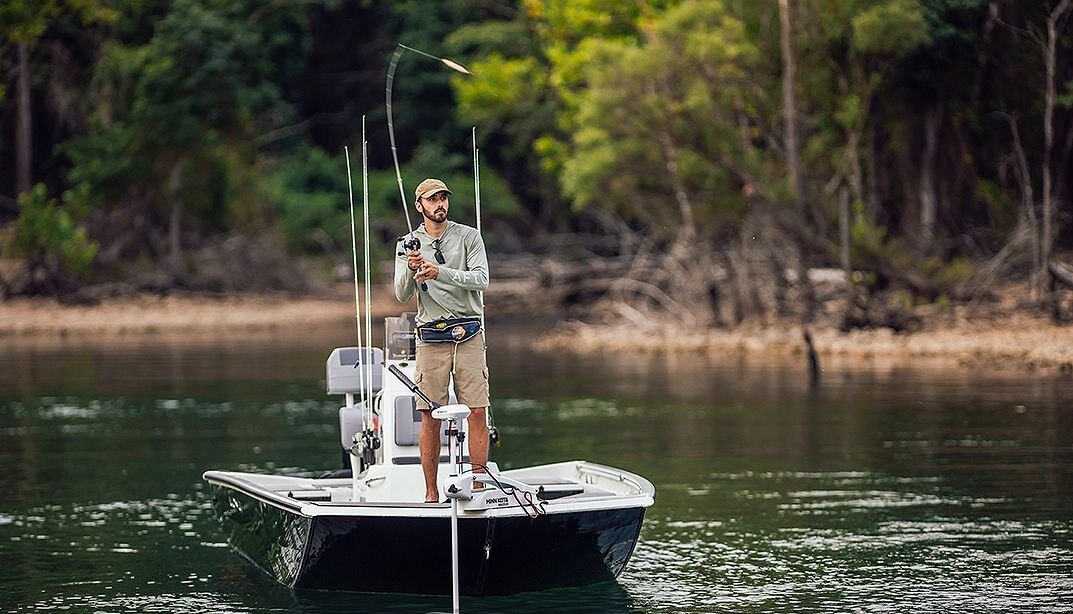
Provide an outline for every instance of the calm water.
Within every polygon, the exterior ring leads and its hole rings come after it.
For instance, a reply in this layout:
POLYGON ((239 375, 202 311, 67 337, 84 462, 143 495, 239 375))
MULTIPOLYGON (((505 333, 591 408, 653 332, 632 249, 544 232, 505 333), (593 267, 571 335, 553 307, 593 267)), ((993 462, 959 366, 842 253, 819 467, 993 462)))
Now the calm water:
MULTIPOLYGON (((506 467, 581 458, 631 469, 650 478, 658 489, 636 552, 620 581, 586 588, 462 602, 464 612, 1073 611, 1073 378, 985 373, 927 365, 828 364, 819 387, 810 390, 801 365, 721 357, 613 354, 583 358, 532 353, 517 336, 492 326, 491 349, 494 415, 505 442, 492 456, 506 467)), ((200 473, 209 468, 316 473, 340 463, 335 412, 340 402, 323 394, 323 362, 332 346, 350 344, 346 329, 295 338, 125 339, 101 347, 74 342, 36 346, 0 341, 0 610, 17 611, 184 612, 424 612, 449 610, 450 599, 289 591, 229 551, 211 515, 200 473)))

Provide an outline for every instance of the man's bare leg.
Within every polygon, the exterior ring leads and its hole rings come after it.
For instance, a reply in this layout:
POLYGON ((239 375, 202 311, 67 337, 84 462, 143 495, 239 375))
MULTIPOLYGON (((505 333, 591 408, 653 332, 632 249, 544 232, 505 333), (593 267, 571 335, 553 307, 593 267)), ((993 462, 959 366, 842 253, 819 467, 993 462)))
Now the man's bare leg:
POLYGON ((422 411, 421 431, 419 437, 419 446, 421 463, 426 487, 425 502, 439 502, 438 483, 438 468, 440 452, 440 435, 442 420, 433 418, 430 411, 422 411))
POLYGON ((471 412, 468 418, 468 445, 470 460, 474 473, 486 473, 484 465, 487 465, 489 452, 489 433, 487 425, 486 408, 471 408, 471 412))

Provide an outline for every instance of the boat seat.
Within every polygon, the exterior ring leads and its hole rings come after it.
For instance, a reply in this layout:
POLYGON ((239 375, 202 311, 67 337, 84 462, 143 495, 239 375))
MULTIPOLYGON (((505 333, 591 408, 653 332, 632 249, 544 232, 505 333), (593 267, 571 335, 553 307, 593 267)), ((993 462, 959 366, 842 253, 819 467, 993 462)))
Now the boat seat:
POLYGON ((329 394, 360 393, 363 387, 371 390, 374 394, 383 388, 383 370, 384 354, 382 348, 356 347, 340 347, 333 350, 326 361, 326 386, 329 394), (366 369, 356 367, 368 364, 372 382, 363 381, 367 376, 366 369))
MULTIPOLYGON (((418 446, 421 428, 421 412, 417 410, 415 395, 404 395, 395 398, 395 445, 400 446, 418 446)), ((441 446, 448 445, 448 438, 442 431, 440 435, 441 446)), ((467 429, 466 422, 462 420, 461 429, 464 433, 467 429)))

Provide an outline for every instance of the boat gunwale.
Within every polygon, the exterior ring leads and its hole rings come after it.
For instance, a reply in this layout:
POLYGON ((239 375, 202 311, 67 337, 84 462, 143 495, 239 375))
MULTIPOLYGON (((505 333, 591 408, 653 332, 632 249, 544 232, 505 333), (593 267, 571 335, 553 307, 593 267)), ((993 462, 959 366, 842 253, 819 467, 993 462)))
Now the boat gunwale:
MULTIPOLYGON (((230 488, 260 501, 309 518, 325 516, 375 516, 379 510, 410 511, 403 516, 421 517, 447 517, 451 514, 449 501, 439 503, 372 501, 356 503, 352 501, 305 501, 286 496, 244 477, 238 472, 211 470, 204 473, 203 477, 208 483, 230 488)), ((645 478, 631 472, 586 461, 566 461, 562 462, 503 471, 504 475, 532 472, 573 465, 581 475, 589 474, 625 483, 638 490, 637 494, 619 494, 595 495, 573 500, 568 497, 544 501, 545 514, 554 514, 648 507, 654 504, 654 486, 645 478)), ((527 512, 518 505, 480 510, 461 510, 460 519, 521 516, 527 512)), ((300 480, 315 480, 301 476, 282 476, 270 474, 250 474, 263 475, 267 478, 284 478, 300 480)))

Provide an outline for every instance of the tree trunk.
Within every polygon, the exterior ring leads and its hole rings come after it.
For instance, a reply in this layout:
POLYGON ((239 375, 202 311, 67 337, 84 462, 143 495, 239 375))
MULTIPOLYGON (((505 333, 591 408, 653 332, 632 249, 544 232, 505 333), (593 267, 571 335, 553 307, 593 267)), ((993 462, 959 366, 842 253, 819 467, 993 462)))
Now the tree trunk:
POLYGON ((16 81, 16 116, 15 139, 15 189, 17 195, 29 191, 32 183, 32 112, 30 86, 30 69, 27 48, 25 44, 18 44, 17 49, 18 75, 16 81))
POLYGON ((171 204, 171 209, 169 218, 168 237, 169 250, 168 263, 172 274, 178 275, 182 273, 181 232, 181 222, 183 203, 181 195, 182 175, 185 161, 181 159, 173 165, 169 178, 169 188, 171 204))
MULTIPOLYGON (((1008 116, 1007 120, 1009 124, 1014 148, 1015 174, 1021 187, 1022 207, 1022 215, 1031 233, 1033 270, 1032 275, 1032 282, 1041 278, 1042 274, 1042 264, 1039 259, 1041 253, 1040 244, 1040 232, 1038 220, 1035 211, 1034 194, 1026 155, 1022 145, 1015 116, 1008 116)), ((1038 300, 1040 287, 1037 283, 1029 283, 1033 300, 1038 300)))
POLYGON ((847 285, 852 285, 852 275, 850 256, 850 228, 851 224, 850 217, 849 196, 846 187, 842 186, 838 192, 838 208, 839 230, 840 258, 840 263, 845 275, 847 285))
POLYGON ((1046 86, 1044 116, 1044 147, 1042 165, 1042 222, 1039 261, 1041 266, 1036 281, 1037 291, 1041 297, 1045 290, 1046 276, 1044 268, 1050 260, 1053 241, 1052 221, 1054 202, 1051 183, 1050 161, 1053 144, 1053 116, 1056 96, 1055 87, 1056 57, 1056 48, 1058 33, 1058 22, 1073 5, 1073 0, 1062 0, 1049 15, 1047 21, 1047 36, 1044 54, 1046 78, 1046 86))
POLYGON ((805 197, 798 152, 797 119, 795 92, 794 88, 796 67, 792 44, 791 20, 789 0, 779 0, 780 27, 780 38, 783 67, 782 87, 783 91, 783 110, 785 130, 785 143, 788 172, 798 214, 806 224, 810 221, 805 208, 805 197))
POLYGON ((934 171, 937 151, 938 139, 944 107, 944 103, 940 102, 926 111, 924 123, 924 149, 921 169, 919 189, 920 211, 920 231, 918 248, 921 254, 926 253, 932 244, 934 237, 934 231, 937 215, 938 202, 934 171))
POLYGON ((666 169, 673 190, 676 203, 678 204, 681 226, 677 234, 676 247, 687 249, 691 247, 696 237, 696 227, 693 208, 680 175, 679 170, 677 150, 674 145, 669 134, 662 130, 659 134, 659 139, 664 156, 666 169))

